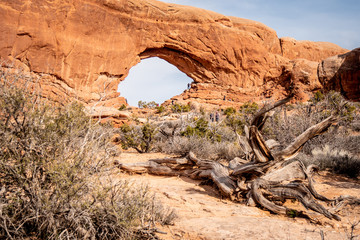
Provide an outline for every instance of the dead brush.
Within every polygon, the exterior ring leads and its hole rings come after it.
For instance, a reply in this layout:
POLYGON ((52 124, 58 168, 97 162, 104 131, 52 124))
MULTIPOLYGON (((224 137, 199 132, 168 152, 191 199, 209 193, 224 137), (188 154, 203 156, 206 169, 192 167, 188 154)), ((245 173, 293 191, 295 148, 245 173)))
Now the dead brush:
MULTIPOLYGON (((139 236, 139 229, 153 225, 157 220, 164 221, 165 217, 162 212, 155 207, 156 203, 149 193, 147 188, 139 188, 124 182, 111 183, 100 180, 107 176, 112 156, 119 154, 110 139, 114 134, 113 128, 91 119, 85 113, 82 105, 76 102, 65 106, 54 105, 42 99, 35 81, 31 77, 21 71, 10 73, 1 68, 0 75, 0 216, 0 238, 14 239, 132 239, 139 236)), ((153 235, 153 231, 147 230, 147 234, 153 235)))
POLYGON ((306 164, 315 164, 319 166, 320 170, 329 170, 333 172, 333 173, 342 174, 347 176, 353 178, 360 176, 360 159, 355 156, 349 152, 345 150, 340 150, 332 146, 326 145, 322 148, 315 148, 312 152, 312 158, 308 158, 308 161, 305 160, 306 164))

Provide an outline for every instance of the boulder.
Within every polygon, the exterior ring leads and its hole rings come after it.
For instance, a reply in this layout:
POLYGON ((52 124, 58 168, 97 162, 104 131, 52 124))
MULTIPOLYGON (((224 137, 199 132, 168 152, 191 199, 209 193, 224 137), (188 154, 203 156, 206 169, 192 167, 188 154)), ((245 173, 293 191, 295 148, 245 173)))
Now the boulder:
POLYGON ((346 98, 357 101, 360 101, 360 48, 357 48, 347 53, 330 57, 322 61, 319 65, 319 79, 323 87, 327 90, 335 90, 342 93, 346 98))

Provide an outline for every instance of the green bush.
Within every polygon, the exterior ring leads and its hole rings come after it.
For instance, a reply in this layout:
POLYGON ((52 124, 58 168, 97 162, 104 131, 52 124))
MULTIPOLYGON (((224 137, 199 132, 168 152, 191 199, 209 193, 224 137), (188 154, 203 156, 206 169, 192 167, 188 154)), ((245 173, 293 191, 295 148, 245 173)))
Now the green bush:
POLYGON ((206 138, 211 140, 214 141, 220 142, 221 140, 221 135, 219 134, 215 131, 212 131, 210 130, 208 121, 202 117, 200 118, 194 122, 194 126, 188 125, 186 126, 185 130, 181 131, 180 135, 188 137, 195 136, 202 138, 206 138))
POLYGON ((243 104, 240 108, 240 112, 241 112, 245 114, 253 114, 257 112, 259 108, 258 104, 255 102, 247 102, 243 104))
POLYGON ((225 116, 229 116, 236 113, 236 109, 232 107, 229 107, 224 110, 224 114, 225 116))
POLYGON ((176 113, 189 112, 191 110, 190 105, 186 104, 186 105, 175 103, 177 104, 171 105, 171 108, 172 112, 176 113))
POLYGON ((345 123, 350 123, 354 120, 356 113, 356 104, 348 101, 344 99, 344 98, 340 93, 333 91, 331 91, 323 95, 321 92, 316 92, 311 100, 313 103, 317 111, 322 111, 324 115, 330 115, 331 113, 335 113, 335 112, 347 122, 345 123))
POLYGON ((347 103, 343 105, 343 108, 342 115, 346 121, 351 122, 354 120, 356 112, 356 108, 353 104, 349 103, 347 103))
POLYGON ((227 115, 224 122, 234 133, 237 133, 241 135, 243 132, 243 131, 246 121, 243 114, 239 113, 233 113, 235 114, 227 115))
POLYGON ((13 74, 1 70, 0 75, 0 229, 0 238, 18 239, 134 239, 141 224, 147 225, 151 224, 158 219, 163 218, 147 189, 135 187, 124 182, 113 183, 104 181, 109 174, 106 170, 109 166, 111 158, 117 154, 116 146, 112 144, 110 140, 114 133, 112 128, 93 121, 85 114, 83 106, 77 102, 63 107, 50 104, 43 100, 36 90, 36 85, 31 83, 32 78, 21 72, 13 74))
POLYGON ((138 101, 138 107, 141 108, 147 108, 152 109, 156 108, 159 104, 154 101, 149 102, 143 101, 139 100, 141 101, 138 101))
POLYGON ((203 118, 199 118, 199 119, 195 121, 195 125, 196 126, 192 127, 189 125, 187 126, 185 130, 181 132, 181 135, 186 136, 193 136, 195 135, 201 137, 205 137, 208 133, 209 129, 208 128, 208 121, 207 121, 203 118))
POLYGON ((121 133, 121 140, 120 138, 122 148, 126 150, 130 148, 134 148, 137 152, 142 153, 150 152, 152 150, 152 146, 154 141, 154 137, 157 131, 155 126, 151 125, 150 123, 146 123, 141 126, 131 126, 127 124, 125 124, 120 127, 121 133))
POLYGON ((159 114, 164 112, 165 111, 165 107, 162 105, 158 106, 156 108, 156 111, 157 109, 156 113, 159 114))
POLYGON ((325 97, 324 94, 320 91, 318 91, 314 93, 312 98, 309 100, 312 101, 313 103, 317 103, 323 101, 325 97))
POLYGON ((125 104, 122 104, 119 108, 118 110, 121 111, 126 109, 127 108, 125 104))

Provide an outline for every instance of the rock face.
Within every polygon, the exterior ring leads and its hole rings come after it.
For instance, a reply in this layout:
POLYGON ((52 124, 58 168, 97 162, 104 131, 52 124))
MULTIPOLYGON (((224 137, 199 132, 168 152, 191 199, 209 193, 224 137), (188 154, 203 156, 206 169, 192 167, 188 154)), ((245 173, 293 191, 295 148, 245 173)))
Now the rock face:
POLYGON ((360 101, 360 47, 352 51, 345 54, 330 57, 322 61, 319 66, 319 79, 321 83, 325 89, 333 89, 340 92, 349 99, 352 99, 356 101, 360 101))
MULTIPOLYGON (((0 6, 0 59, 8 61, 42 77, 41 82, 45 94, 60 100, 66 97, 74 97, 87 104, 101 100, 105 105, 117 107, 126 102, 117 94, 117 85, 128 76, 129 69, 147 57, 159 57, 174 65, 193 79, 192 88, 175 99, 186 101, 195 100, 199 102, 218 105, 252 100, 259 101, 269 98, 278 99, 287 93, 290 85, 295 85, 299 99, 304 99, 309 92, 322 88, 322 82, 330 89, 337 84, 329 84, 326 75, 318 82, 317 69, 320 60, 348 51, 333 44, 298 41, 288 38, 278 39, 276 32, 262 23, 234 17, 229 17, 213 12, 191 7, 164 3, 152 0, 39 0, 35 1, 1 0, 0 6)), ((341 77, 341 85, 347 85, 345 72, 341 77)), ((358 96, 358 92, 345 95, 349 97, 358 96)), ((343 86, 343 92, 349 89, 343 86)))
POLYGON ((283 56, 292 60, 297 59, 305 59, 318 62, 322 60, 328 56, 333 56, 344 52, 335 44, 327 42, 320 42, 302 41, 298 41, 293 38, 288 37, 280 38, 280 42, 283 56))

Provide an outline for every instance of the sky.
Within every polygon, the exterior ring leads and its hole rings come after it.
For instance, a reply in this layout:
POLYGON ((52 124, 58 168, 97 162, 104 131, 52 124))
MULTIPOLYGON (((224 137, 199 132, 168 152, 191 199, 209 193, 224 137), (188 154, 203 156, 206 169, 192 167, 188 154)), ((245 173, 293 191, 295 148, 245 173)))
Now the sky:
MULTIPOLYGON (((278 37, 283 37, 288 36, 300 40, 322 41, 331 42, 350 50, 360 47, 360 0, 220 0, 166 0, 165 2, 197 7, 217 12, 224 15, 244 18, 258 21, 274 29, 277 33, 278 37)), ((164 101, 176 95, 181 94, 192 80, 174 66, 159 58, 145 59, 131 69, 127 78, 119 84, 119 90, 122 96, 126 97, 130 105, 137 106, 138 100, 149 101, 154 101, 161 104, 164 101)))
POLYGON ((153 57, 151 58, 144 59, 139 63, 131 68, 129 74, 124 81, 119 84, 119 88, 120 95, 126 98, 129 105, 138 107, 139 100, 149 102, 154 101, 160 104, 174 96, 181 94, 187 87, 188 82, 189 83, 193 81, 184 73, 179 70, 173 65, 164 60, 157 57, 153 57))

